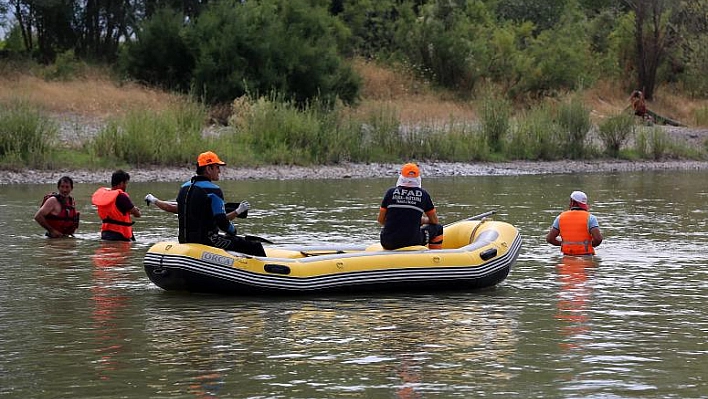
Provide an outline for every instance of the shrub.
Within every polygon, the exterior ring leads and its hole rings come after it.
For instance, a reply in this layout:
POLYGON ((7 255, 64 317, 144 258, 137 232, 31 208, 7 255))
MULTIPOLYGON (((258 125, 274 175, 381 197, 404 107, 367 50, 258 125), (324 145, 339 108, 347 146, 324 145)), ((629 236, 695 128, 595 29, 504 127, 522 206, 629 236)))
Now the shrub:
POLYGON ((441 86, 455 89, 461 92, 471 92, 492 60, 489 51, 489 31, 488 26, 493 24, 493 17, 482 2, 429 2, 421 7, 420 18, 406 19, 400 23, 396 37, 396 48, 402 54, 429 80, 441 86))
POLYGON ((562 132, 565 136, 565 152, 568 157, 575 159, 581 158, 584 154, 585 140, 588 133, 592 125, 590 119, 590 112, 577 97, 573 97, 569 102, 565 102, 559 107, 558 114, 558 123, 562 132))
POLYGON ((612 157, 618 156, 621 146, 635 133, 635 128, 634 115, 627 113, 621 113, 611 116, 599 124, 598 129, 598 133, 605 146, 605 150, 608 155, 612 157))
POLYGON ((534 39, 530 40, 528 47, 524 52, 525 57, 531 61, 522 75, 519 90, 523 92, 528 92, 540 97, 545 95, 557 93, 564 90, 573 89, 586 85, 594 80, 595 62, 591 54, 589 41, 585 34, 585 24, 571 13, 567 13, 555 27, 542 32, 534 39))
POLYGON ((700 108, 699 108, 694 111, 694 116, 696 125, 701 126, 708 126, 708 107, 704 106, 700 108))
POLYGON ((503 148, 503 141, 509 129, 511 112, 511 105, 509 101, 493 94, 489 93, 482 99, 480 121, 481 119, 481 130, 491 151, 496 152, 501 152, 503 148))
POLYGON ((545 104, 534 108, 524 113, 521 117, 517 119, 514 129, 512 129, 511 138, 507 147, 506 153, 513 159, 546 160, 553 160, 561 157, 561 151, 559 127, 554 121, 555 116, 553 110, 545 104))
POLYGON ((655 126, 647 129, 642 129, 639 133, 636 144, 638 156, 639 155, 644 158, 650 158, 656 160, 662 159, 667 153, 670 143, 669 139, 665 131, 660 127, 655 126))
POLYGON ((99 157, 112 157, 135 165, 156 164, 176 165, 185 164, 193 162, 194 156, 203 150, 204 142, 202 138, 202 124, 206 116, 206 112, 203 107, 195 103, 187 103, 164 111, 157 114, 151 111, 143 110, 136 110, 129 112, 126 116, 114 120, 108 123, 93 140, 89 146, 90 150, 99 157))
POLYGON ((346 156, 352 147, 351 136, 341 130, 338 124, 339 114, 336 110, 331 110, 317 102, 299 107, 293 102, 284 100, 274 94, 269 97, 262 97, 255 100, 241 98, 236 103, 236 111, 232 120, 236 122, 233 126, 236 134, 249 145, 256 154, 260 154, 262 160, 268 163, 285 164, 303 164, 335 162, 346 156))
POLYGON ((76 77, 82 74, 85 67, 83 63, 76 58, 73 50, 68 50, 57 55, 55 62, 47 67, 44 74, 44 78, 51 80, 61 80, 66 81, 76 77))
POLYGON ((17 100, 0 106, 0 160, 6 164, 19 164, 32 167, 45 166, 58 132, 58 126, 52 121, 41 114, 40 110, 21 100, 17 100))

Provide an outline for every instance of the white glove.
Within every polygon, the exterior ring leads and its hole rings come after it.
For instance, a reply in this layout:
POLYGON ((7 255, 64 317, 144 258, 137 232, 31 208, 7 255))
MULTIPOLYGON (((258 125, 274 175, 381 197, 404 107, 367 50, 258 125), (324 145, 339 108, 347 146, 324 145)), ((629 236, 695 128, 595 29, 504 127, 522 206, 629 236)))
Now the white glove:
POLYGON ((148 193, 145 197, 144 199, 148 207, 151 204, 156 204, 154 203, 159 199, 150 193, 148 193))
POLYGON ((246 211, 250 209, 250 205, 248 201, 242 201, 236 209, 236 215, 241 214, 246 211))

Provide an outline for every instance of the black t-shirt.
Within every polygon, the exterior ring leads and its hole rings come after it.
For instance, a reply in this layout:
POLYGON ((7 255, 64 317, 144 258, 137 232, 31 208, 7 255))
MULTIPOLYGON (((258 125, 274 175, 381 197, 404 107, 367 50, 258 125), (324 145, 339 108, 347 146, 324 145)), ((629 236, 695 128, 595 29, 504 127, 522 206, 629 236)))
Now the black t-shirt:
POLYGON ((127 214, 130 210, 134 208, 134 205, 129 197, 124 193, 120 193, 116 198, 116 206, 119 211, 124 214, 127 214))
POLYGON ((432 210, 435 208, 431 198, 427 191, 421 188, 397 186, 389 189, 385 194, 380 207, 386 209, 386 219, 380 236, 382 246, 387 249, 393 249, 408 246, 422 244, 420 228, 421 218, 423 214, 432 210))

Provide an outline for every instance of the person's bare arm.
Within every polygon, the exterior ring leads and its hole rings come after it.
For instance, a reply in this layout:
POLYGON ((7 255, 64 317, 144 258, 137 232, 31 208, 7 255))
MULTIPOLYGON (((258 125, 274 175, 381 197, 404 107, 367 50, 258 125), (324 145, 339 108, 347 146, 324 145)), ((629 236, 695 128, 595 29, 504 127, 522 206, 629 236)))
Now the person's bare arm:
POLYGON ((49 197, 45 202, 35 214, 34 219, 37 223, 47 231, 50 237, 55 238, 62 237, 63 234, 50 226, 45 217, 53 213, 57 213, 61 212, 61 205, 55 197, 49 197))
POLYGON ((139 218, 141 217, 141 212, 139 208, 135 206, 128 212, 134 217, 139 218))
POLYGON ((377 220, 380 225, 384 225, 386 217, 386 211, 388 211, 384 208, 380 208, 377 220))
POLYGON ((178 207, 176 203, 174 202, 165 201, 157 199, 157 200, 152 203, 157 206, 160 209, 169 212, 174 213, 178 213, 178 207))
POLYGON ((599 227, 595 227, 590 230, 590 233, 592 237, 592 243, 593 247, 597 247, 598 246, 602 243, 603 239, 603 237, 601 231, 599 227))
POLYGON ((551 227, 546 237, 547 244, 548 243, 552 245, 559 246, 560 246, 561 242, 558 238, 560 232, 557 228, 551 227))
POLYGON ((438 224, 439 222, 436 210, 432 208, 432 210, 424 214, 421 220, 422 225, 423 224, 438 224))

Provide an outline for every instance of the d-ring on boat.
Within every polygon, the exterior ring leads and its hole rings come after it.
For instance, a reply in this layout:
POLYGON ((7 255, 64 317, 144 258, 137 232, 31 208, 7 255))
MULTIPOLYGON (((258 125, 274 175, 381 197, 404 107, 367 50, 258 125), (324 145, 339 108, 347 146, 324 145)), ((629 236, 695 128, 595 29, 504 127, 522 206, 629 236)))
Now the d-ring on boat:
POLYGON ((145 271, 153 283, 166 290, 239 295, 280 293, 285 294, 335 292, 394 291, 476 289, 494 286, 506 278, 520 251, 522 240, 517 229, 509 223, 487 219, 494 211, 486 213, 445 226, 443 249, 431 250, 424 246, 415 246, 394 250, 383 250, 379 244, 366 247, 345 246, 309 247, 303 248, 266 246, 266 257, 257 257, 197 244, 182 244, 175 242, 160 242, 153 245, 144 257, 145 271))

